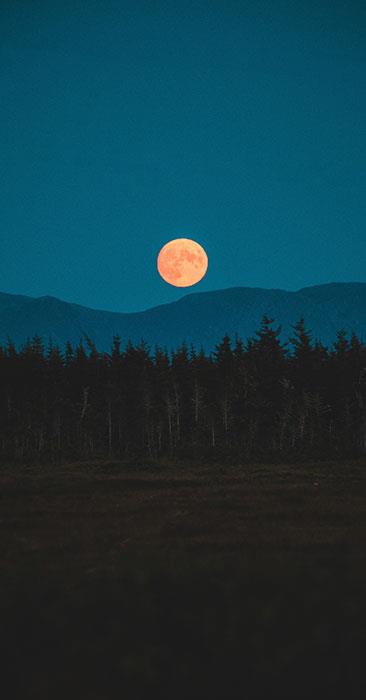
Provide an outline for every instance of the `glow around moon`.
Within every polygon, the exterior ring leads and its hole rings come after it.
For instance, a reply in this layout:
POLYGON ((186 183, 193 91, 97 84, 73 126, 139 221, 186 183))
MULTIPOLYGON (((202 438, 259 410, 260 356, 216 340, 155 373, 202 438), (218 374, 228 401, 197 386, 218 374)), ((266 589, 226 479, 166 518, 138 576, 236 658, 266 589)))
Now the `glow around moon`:
POLYGON ((208 258, 206 253, 202 246, 193 240, 185 238, 178 238, 170 241, 163 246, 159 253, 157 261, 157 266, 160 276, 168 283, 177 287, 188 287, 196 284, 203 278, 207 271, 208 265, 208 258))

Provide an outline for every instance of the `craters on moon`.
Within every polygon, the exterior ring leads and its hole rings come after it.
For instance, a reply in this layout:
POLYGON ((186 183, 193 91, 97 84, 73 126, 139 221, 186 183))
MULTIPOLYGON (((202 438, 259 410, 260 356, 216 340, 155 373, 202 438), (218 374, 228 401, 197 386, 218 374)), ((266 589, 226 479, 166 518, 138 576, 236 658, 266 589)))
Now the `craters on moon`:
POLYGON ((157 266, 160 276, 168 283, 177 287, 188 287, 196 284, 205 276, 208 266, 208 258, 206 253, 202 246, 194 240, 185 238, 178 238, 170 241, 163 246, 158 255, 157 262, 157 266))

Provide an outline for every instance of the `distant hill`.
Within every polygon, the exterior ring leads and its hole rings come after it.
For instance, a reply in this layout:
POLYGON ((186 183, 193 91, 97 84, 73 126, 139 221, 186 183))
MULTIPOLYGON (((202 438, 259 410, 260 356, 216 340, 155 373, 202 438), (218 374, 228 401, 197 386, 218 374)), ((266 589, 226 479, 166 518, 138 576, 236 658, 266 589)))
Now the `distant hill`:
POLYGON ((86 336, 91 338, 99 350, 110 350, 113 335, 120 335, 123 344, 130 338, 135 344, 143 338, 152 348, 156 344, 172 348, 180 344, 183 340, 198 347, 202 345, 210 351, 226 332, 234 338, 236 333, 245 340, 257 330, 264 313, 281 325, 283 338, 291 336, 293 324, 303 316, 314 337, 329 345, 333 342, 338 330, 355 331, 359 337, 366 340, 366 283, 336 283, 305 288, 295 292, 281 290, 239 287, 209 292, 189 293, 178 301, 134 313, 119 313, 97 310, 66 302, 48 296, 37 298, 0 293, 0 343, 4 344, 9 337, 18 346, 36 334, 41 336, 47 344, 49 340, 63 347, 68 340, 75 344, 86 336))

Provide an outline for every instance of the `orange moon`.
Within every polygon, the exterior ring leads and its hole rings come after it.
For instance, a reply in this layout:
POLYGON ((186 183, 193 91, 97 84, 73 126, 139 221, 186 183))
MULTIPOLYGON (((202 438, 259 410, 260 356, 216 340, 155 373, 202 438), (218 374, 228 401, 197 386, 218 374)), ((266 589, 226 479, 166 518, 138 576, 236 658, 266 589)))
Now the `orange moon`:
POLYGON ((177 287, 188 287, 196 284, 205 276, 208 266, 208 258, 206 253, 202 246, 193 240, 185 238, 178 238, 170 241, 163 246, 158 255, 157 262, 158 271, 162 278, 168 283, 177 287))

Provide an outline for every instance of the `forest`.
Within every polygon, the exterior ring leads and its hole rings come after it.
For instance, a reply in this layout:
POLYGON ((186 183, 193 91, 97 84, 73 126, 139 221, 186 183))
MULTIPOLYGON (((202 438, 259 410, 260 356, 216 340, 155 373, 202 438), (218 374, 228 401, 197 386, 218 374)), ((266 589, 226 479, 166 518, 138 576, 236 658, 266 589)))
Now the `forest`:
POLYGON ((281 331, 270 318, 264 317, 256 334, 245 343, 238 337, 232 339, 226 335, 210 353, 183 344, 173 351, 158 347, 150 349, 143 340, 136 347, 129 341, 123 348, 119 337, 114 337, 110 353, 99 353, 91 340, 86 338, 75 348, 68 343, 64 351, 51 344, 46 348, 39 337, 35 337, 18 350, 10 340, 0 350, 0 458, 3 464, 58 463, 81 459, 125 459, 196 458, 209 461, 228 459, 238 462, 254 459, 278 460, 315 458, 319 459, 355 457, 366 453, 366 346, 355 334, 350 337, 340 329, 331 348, 314 341, 302 318, 297 322, 287 343, 281 341, 281 331))

